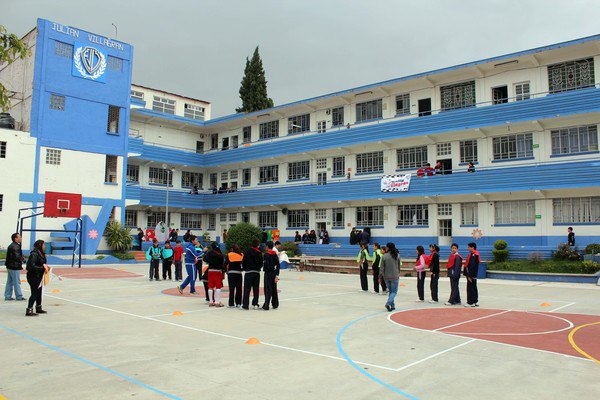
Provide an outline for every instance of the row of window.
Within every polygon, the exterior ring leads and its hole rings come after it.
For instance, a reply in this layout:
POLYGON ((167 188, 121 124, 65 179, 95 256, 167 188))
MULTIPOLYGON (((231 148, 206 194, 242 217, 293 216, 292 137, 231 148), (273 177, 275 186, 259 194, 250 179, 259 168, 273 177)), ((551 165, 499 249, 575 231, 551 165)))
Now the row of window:
MULTIPOLYGON (((153 95, 152 110, 173 115, 175 114, 176 102, 175 100, 155 95, 153 95)), ((205 108, 201 106, 188 103, 184 103, 184 117, 199 120, 204 120, 205 116, 205 108)), ((131 97, 135 99, 144 100, 144 92, 135 90, 131 90, 131 97)))
MULTIPOLYGON (((55 54, 62 57, 73 59, 74 51, 74 47, 73 45, 58 41, 55 41, 55 54)), ((109 55, 107 57, 107 65, 108 69, 113 71, 120 72, 123 70, 123 59, 109 55)))

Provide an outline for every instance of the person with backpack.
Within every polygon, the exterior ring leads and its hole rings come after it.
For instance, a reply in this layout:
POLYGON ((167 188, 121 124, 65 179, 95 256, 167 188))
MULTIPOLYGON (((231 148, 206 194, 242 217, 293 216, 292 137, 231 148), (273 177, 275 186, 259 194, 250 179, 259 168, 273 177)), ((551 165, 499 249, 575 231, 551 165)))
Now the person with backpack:
POLYGON ((360 250, 357 256, 357 263, 359 268, 360 276, 361 287, 364 292, 368 292, 368 281, 367 277, 368 267, 368 261, 371 261, 371 257, 369 256, 368 247, 368 243, 360 243, 360 250))
POLYGON ((280 265, 277 253, 273 250, 274 246, 273 241, 269 241, 265 244, 267 249, 264 258, 264 262, 263 266, 264 276, 264 289, 265 301, 262 307, 263 310, 268 311, 269 309, 270 302, 274 310, 279 307, 279 303, 277 289, 277 283, 279 280, 280 265))
POLYGON ((477 280, 478 270, 480 259, 479 253, 476 249, 476 243, 471 241, 468 245, 469 254, 465 262, 464 270, 464 274, 467 278, 467 304, 465 304, 465 307, 478 307, 478 297, 477 280))
POLYGON ((454 243, 451 246, 451 254, 448 260, 447 265, 447 271, 450 282, 451 290, 449 300, 444 304, 448 306, 457 304, 461 304, 460 292, 459 287, 459 282, 461 274, 463 259, 462 261, 462 256, 458 252, 458 244, 454 243))
POLYGON ((160 262, 162 258, 162 249, 159 245, 157 239, 153 239, 153 245, 147 250, 146 257, 150 262, 149 277, 149 281, 156 280, 154 281, 159 281, 159 270, 160 262))
POLYGON ((242 302, 242 264, 244 255, 243 254, 237 243, 232 245, 232 247, 226 258, 225 263, 228 278, 229 294, 228 308, 232 308, 234 307, 241 308, 242 302))
POLYGON ((426 269, 429 263, 429 258, 424 254, 424 250, 423 246, 418 245, 416 249, 417 256, 416 261, 415 269, 417 272, 417 282, 418 300, 415 302, 424 302, 424 288, 426 276, 426 269))
POLYGON ((382 279, 385 281, 389 291, 388 299, 385 305, 386 309, 391 312, 391 311, 395 310, 395 299, 398 289, 400 270, 402 264, 400 256, 398 251, 394 244, 390 242, 386 246, 386 252, 383 254, 381 264, 382 265, 381 272, 382 279))
POLYGON ((431 253, 429 257, 430 263, 429 262, 430 274, 430 283, 431 299, 428 303, 438 303, 438 284, 440 271, 439 258, 439 246, 436 244, 430 244, 429 248, 430 248, 431 253))

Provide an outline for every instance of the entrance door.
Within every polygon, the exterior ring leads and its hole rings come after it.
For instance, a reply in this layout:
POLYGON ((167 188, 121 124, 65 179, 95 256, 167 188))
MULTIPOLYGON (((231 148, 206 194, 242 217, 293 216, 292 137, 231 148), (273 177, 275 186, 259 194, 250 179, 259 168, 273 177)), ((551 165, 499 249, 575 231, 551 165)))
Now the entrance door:
POLYGON ((436 161, 441 162, 442 166, 442 170, 441 174, 443 175, 452 173, 452 160, 450 159, 442 159, 436 161))
POLYGON ((438 240, 440 246, 447 246, 451 245, 452 241, 452 219, 438 219, 439 231, 439 236, 438 240))
POLYGON ((422 99, 418 100, 418 115, 421 116, 431 115, 431 98, 425 98, 427 99, 422 99))
POLYGON ((319 172, 318 175, 318 185, 325 185, 327 182, 327 173, 325 172, 319 172))

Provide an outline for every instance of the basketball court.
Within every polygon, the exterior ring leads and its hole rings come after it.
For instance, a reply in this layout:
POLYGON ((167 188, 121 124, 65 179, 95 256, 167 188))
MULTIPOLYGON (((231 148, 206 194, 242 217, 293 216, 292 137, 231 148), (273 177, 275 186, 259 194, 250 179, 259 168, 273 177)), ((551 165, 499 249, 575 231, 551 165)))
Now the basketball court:
MULTIPOLYGON (((55 269, 55 278, 45 290, 44 306, 50 314, 26 319, 24 303, 0 302, 0 339, 3 344, 0 372, 0 395, 8 399, 79 399, 83 398, 138 399, 190 399, 204 397, 251 399, 372 399, 376 398, 443 399, 542 399, 565 398, 595 399, 600 391, 600 288, 590 285, 480 280, 480 308, 468 308, 416 302, 415 279, 402 278, 394 314, 384 311, 385 296, 360 292, 358 276, 284 270, 279 284, 281 307, 270 312, 207 307, 201 284, 198 296, 178 296, 171 281, 148 282, 147 264, 99 268, 55 269)), ((440 280, 440 299, 448 299, 448 280, 440 280)))

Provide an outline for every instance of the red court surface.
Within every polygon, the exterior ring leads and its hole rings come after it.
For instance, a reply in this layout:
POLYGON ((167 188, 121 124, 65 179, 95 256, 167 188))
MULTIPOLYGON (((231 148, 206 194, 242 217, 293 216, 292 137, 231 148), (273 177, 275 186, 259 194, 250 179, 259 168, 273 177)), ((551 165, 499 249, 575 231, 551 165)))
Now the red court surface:
MULTIPOLYGON (((181 295, 176 287, 166 289, 161 292, 166 295, 178 296, 179 297, 191 297, 189 298, 204 297, 205 295, 204 288, 201 282, 198 286, 198 282, 196 282, 196 289, 197 291, 195 295, 189 294, 189 285, 183 292, 181 295)), ((222 299, 226 299, 229 295, 228 296, 229 288, 223 285, 222 292, 226 293, 226 297, 222 297, 222 299)), ((264 297, 264 288, 260 286, 259 291, 259 295, 264 297)), ((281 293, 281 290, 278 290, 278 293, 281 293)))
POLYGON ((60 278, 75 279, 103 279, 126 278, 140 277, 144 275, 134 273, 111 268, 98 267, 72 268, 67 267, 65 268, 53 268, 52 270, 53 274, 60 278))
POLYGON ((405 327, 496 342, 595 360, 600 360, 600 316, 573 314, 564 314, 540 312, 486 309, 476 308, 433 308, 428 309, 400 311, 389 316, 390 320, 405 327))

